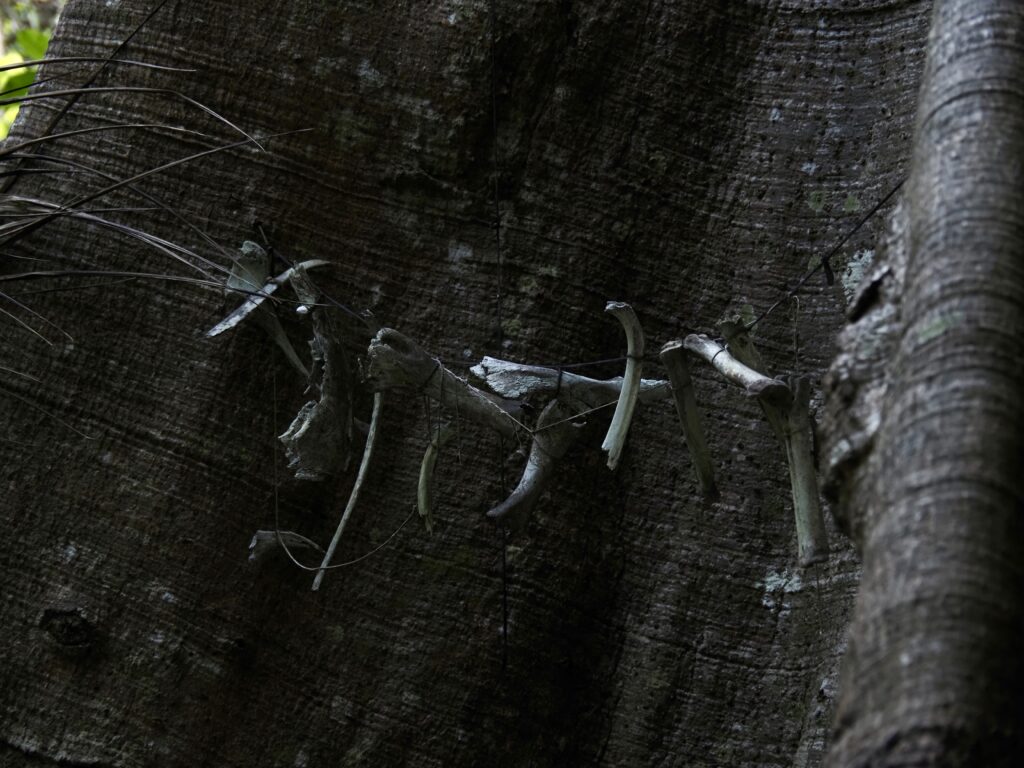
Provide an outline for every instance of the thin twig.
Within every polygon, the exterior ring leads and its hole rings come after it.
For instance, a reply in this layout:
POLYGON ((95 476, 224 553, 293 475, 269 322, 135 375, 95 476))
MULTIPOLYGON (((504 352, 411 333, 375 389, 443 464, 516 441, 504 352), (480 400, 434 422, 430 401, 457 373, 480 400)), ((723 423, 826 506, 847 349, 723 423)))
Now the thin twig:
MULTIPOLYGON (((84 89, 92 85, 103 71, 113 62, 115 58, 166 4, 169 0, 160 0, 125 38, 119 42, 109 54, 82 85, 84 89)), ((78 100, 79 96, 75 95, 63 103, 59 111, 53 117, 40 134, 42 136, 50 135, 58 124, 78 100)), ((17 180, 19 176, 11 176, 3 185, 0 191, 8 192, 17 180)))
POLYGON ((42 315, 29 307, 17 299, 5 293, 0 292, 0 298, 11 302, 16 306, 32 315, 64 336, 70 341, 74 343, 74 338, 59 326, 42 315))
POLYGON ((378 432, 383 402, 383 393, 377 392, 374 396, 374 403, 370 426, 362 459, 348 502, 313 583, 312 591, 317 591, 321 584, 326 569, 329 565, 344 529, 354 509, 368 470, 378 432))
POLYGON ((112 60, 108 57, 97 57, 75 56, 73 57, 45 57, 41 59, 25 60, 15 63, 0 66, 0 72, 49 64, 78 63, 91 63, 102 62, 106 64, 115 64, 121 66, 132 66, 141 68, 181 73, 195 73, 198 69, 174 67, 133 60, 112 60))
MULTIPOLYGON (((250 140, 244 140, 202 151, 164 164, 109 185, 95 192, 84 195, 60 207, 63 209, 74 208, 118 189, 132 184, 144 178, 213 154, 237 148, 249 144, 250 140)), ((11 243, 60 214, 55 213, 41 215, 39 220, 23 226, 3 240, 3 244, 11 243)), ((306 131, 310 129, 300 129, 274 134, 264 138, 272 138, 306 131)))
MULTIPOLYGON (((222 246, 204 231, 195 225, 177 210, 161 201, 151 194, 132 185, 124 187, 141 196, 171 215, 228 259, 232 260, 233 256, 222 246)), ((65 158, 57 158, 35 154, 19 155, 12 156, 18 159, 28 159, 65 165, 76 171, 40 169, 17 169, 16 172, 55 172, 72 173, 80 171, 94 175, 111 182, 119 181, 114 176, 96 168, 65 158)), ((186 251, 193 257, 215 270, 228 273, 228 268, 199 255, 186 251)))
POLYGON ((182 133, 205 138, 209 138, 208 134, 193 130, 159 123, 128 123, 114 125, 96 126, 68 131, 47 136, 34 138, 9 146, 4 145, 0 152, 0 159, 27 147, 59 139, 96 132, 102 132, 116 130, 159 128, 178 133, 182 133))
POLYGON ((139 86, 102 86, 100 87, 73 88, 33 93, 4 99, 0 99, 0 106, 23 103, 37 100, 57 98, 73 95, 77 96, 95 93, 145 93, 175 97, 201 110, 246 138, 246 143, 252 143, 262 150, 263 146, 251 135, 209 107, 179 91, 174 90, 139 86))

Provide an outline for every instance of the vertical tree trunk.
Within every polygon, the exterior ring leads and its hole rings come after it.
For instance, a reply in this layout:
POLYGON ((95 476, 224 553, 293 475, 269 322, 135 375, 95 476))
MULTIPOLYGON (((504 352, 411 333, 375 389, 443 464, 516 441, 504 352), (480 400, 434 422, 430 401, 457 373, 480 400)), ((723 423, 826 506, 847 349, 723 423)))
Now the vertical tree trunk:
POLYGON ((1012 0, 946 0, 935 7, 901 234, 893 244, 892 272, 877 274, 875 298, 899 297, 901 305, 864 302, 833 376, 835 407, 854 378, 857 355, 889 338, 888 377, 884 399, 875 388, 871 418, 881 420, 869 460, 847 476, 851 522, 863 550, 864 570, 836 718, 836 740, 828 763, 835 766, 1018 765, 1022 748, 1022 662, 1019 648, 1024 609, 1024 402, 1024 209, 1021 204, 1024 180, 1024 8, 1012 0))

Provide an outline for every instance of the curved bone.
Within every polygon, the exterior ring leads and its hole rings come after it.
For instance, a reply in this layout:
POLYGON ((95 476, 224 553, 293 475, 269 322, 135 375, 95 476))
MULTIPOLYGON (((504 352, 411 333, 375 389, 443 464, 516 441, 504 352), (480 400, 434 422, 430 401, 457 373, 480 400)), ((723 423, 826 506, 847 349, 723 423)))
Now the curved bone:
POLYGON ((620 459, 636 405, 641 378, 641 361, 644 350, 644 339, 641 326, 633 310, 628 304, 620 302, 609 302, 604 311, 613 315, 621 322, 627 337, 627 351, 628 359, 618 402, 610 425, 601 449, 608 453, 608 467, 614 470, 620 459))
POLYGON ((417 502, 419 514, 423 519, 428 533, 433 533, 434 472, 437 458, 441 448, 450 441, 455 434, 455 430, 451 425, 447 425, 437 431, 426 449, 421 465, 419 476, 417 494, 417 502))
POLYGON ((256 562, 261 560, 279 545, 290 551, 302 549, 323 552, 322 547, 306 537, 293 531, 277 530, 257 530, 254 535, 249 545, 249 562, 256 562))
POLYGON ((509 402, 469 385, 466 381, 449 371, 437 360, 429 356, 414 342, 403 334, 393 329, 383 328, 375 336, 368 348, 368 363, 366 379, 371 388, 376 391, 399 387, 413 387, 437 401, 472 420, 487 425, 507 437, 514 437, 521 427, 517 419, 521 411, 518 403, 509 402))
POLYGON ((314 579, 312 590, 318 590, 349 518, 355 506, 371 460, 378 430, 383 402, 383 394, 379 392, 374 395, 374 403, 369 432, 359 470, 345 509, 319 569, 314 579))
POLYGON ((788 406, 792 396, 789 388, 784 382, 768 377, 749 367, 732 356, 726 348, 702 334, 690 334, 683 342, 684 348, 706 360, 729 380, 745 389, 748 396, 756 397, 767 403, 781 407, 788 406))
POLYGON ((579 433, 579 428, 570 420, 574 414, 571 410, 556 400, 552 400, 543 410, 538 420, 528 460, 519 483, 510 496, 487 513, 488 517, 503 521, 513 529, 523 525, 554 476, 557 465, 579 433))

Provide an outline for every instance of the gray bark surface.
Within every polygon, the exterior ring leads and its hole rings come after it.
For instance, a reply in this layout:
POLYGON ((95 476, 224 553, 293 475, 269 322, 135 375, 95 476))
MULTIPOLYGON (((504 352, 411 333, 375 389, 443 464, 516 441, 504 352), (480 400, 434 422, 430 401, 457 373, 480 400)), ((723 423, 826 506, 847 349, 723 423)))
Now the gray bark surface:
POLYGON ((1019 649, 1024 613, 1024 526, 1024 408, 1019 397, 1024 383, 1024 217, 1020 205, 1024 159, 1024 99, 1019 88, 1024 50, 1024 7, 1004 0, 955 0, 936 4, 916 130, 912 169, 903 207, 894 218, 885 262, 865 283, 842 342, 842 352, 829 374, 830 424, 826 451, 833 488, 844 503, 844 518, 864 554, 864 572, 842 680, 831 766, 1015 766, 1024 750, 1024 676, 1019 649))
MULTIPOLYGON (((523 462, 516 446, 466 422, 437 463, 434 536, 423 534, 414 518, 392 544, 352 568, 329 572, 319 592, 281 553, 246 562, 253 532, 273 527, 276 496, 282 528, 327 543, 355 472, 318 485, 288 479, 277 438, 308 397, 281 352, 249 323, 212 341, 202 335, 229 311, 219 292, 145 280, 84 288, 81 280, 3 285, 72 335, 49 346, 8 325, 0 341, 0 364, 39 378, 3 377, 0 648, 0 765, 198 766, 533 766, 576 765, 813 766, 821 763, 859 566, 851 546, 834 534, 828 564, 799 570, 786 461, 758 406, 703 365, 691 371, 721 499, 703 501, 669 399, 638 407, 619 469, 609 472, 598 446, 610 413, 597 418, 561 460, 559 476, 508 550, 508 666, 502 671, 500 536, 483 515, 506 495, 523 462), (89 439, 17 399, 59 415, 89 439)), ((208 157, 139 183, 233 251, 261 220, 289 259, 328 258, 338 266, 321 286, 444 359, 475 363, 485 354, 540 365, 620 356, 623 331, 601 313, 608 299, 631 303, 652 349, 693 332, 711 333, 727 314, 763 309, 905 173, 928 15, 928 2, 494 2, 497 141, 492 127, 490 9, 484 2, 227 3, 184 0, 166 5, 125 48, 124 57, 199 68, 197 75, 107 71, 95 83, 177 88, 253 133, 315 130, 208 157), (496 253, 491 176, 498 157, 502 249, 496 253)), ((417 394, 389 398, 375 462, 335 559, 355 559, 383 541, 414 509, 419 463, 430 438, 417 394)), ((4 249, 2 270, 92 268, 187 272, 125 237, 62 217, 4 249)), ((817 283, 757 326, 757 341, 773 374, 822 374, 846 305, 841 287, 817 283)), ((159 131, 67 138, 45 149, 122 178, 210 146, 211 140, 159 131)), ((179 101, 138 94, 84 96, 61 123, 63 129, 124 121, 182 124, 231 142, 238 136, 179 101)), ((53 54, 105 54, 144 18, 148 5, 77 0, 66 9, 53 54)), ((145 211, 107 214, 228 263, 171 215, 145 211)), ((92 176, 20 176, 11 193, 60 201, 100 186, 92 176)), ((27 109, 16 135, 34 135, 58 106, 42 100, 27 109)), ((370 341, 358 323, 338 315, 352 353, 370 341)), ((858 235, 834 266, 871 244, 880 220, 858 235)), ((152 205, 123 189, 97 206, 152 205)), ((309 330, 283 317, 297 350, 309 330)), ((358 390, 355 417, 368 420, 370 395, 358 390)), ((621 376, 621 363, 586 375, 621 376)), ((644 375, 665 378, 656 361, 644 375)))

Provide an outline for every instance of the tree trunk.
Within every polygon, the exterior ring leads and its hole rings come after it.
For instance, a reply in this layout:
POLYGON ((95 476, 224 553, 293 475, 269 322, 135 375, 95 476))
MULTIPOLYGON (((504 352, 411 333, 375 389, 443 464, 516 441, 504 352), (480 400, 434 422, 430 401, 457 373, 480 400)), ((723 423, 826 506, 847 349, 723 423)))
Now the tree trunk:
POLYGON ((839 766, 1017 765, 1022 748, 1022 667, 1017 649, 1024 613, 1021 557, 1024 502, 1024 408, 1019 401, 1024 381, 1024 270, 1022 264, 1021 166, 1024 159, 1024 103, 1018 85, 1024 61, 1024 9, 1010 0, 954 0, 936 4, 919 110, 911 176, 889 247, 889 257, 866 285, 830 380, 832 420, 828 442, 835 487, 846 501, 846 517, 864 554, 864 573, 841 690, 831 764, 839 766))
MULTIPOLYGON (((669 400, 640 407, 618 470, 610 473, 598 445, 610 412, 599 413, 563 459, 561 477, 507 550, 507 667, 503 646, 501 534, 482 516, 515 484, 520 449, 467 422, 440 455, 435 535, 410 521, 389 545, 351 567, 327 573, 320 591, 279 552, 250 565, 245 550, 254 530, 280 526, 327 544, 359 463, 331 482, 289 480, 277 438, 308 396, 282 354, 253 323, 210 341, 202 335, 231 309, 219 292, 159 281, 56 278, 1 286, 72 336, 74 341, 5 303, 54 342, 51 346, 11 324, 4 333, 0 363, 39 382, 3 371, 4 599, 0 621, 0 764, 281 766, 286 765, 820 765, 860 564, 835 531, 828 563, 800 570, 785 458, 758 407, 703 365, 691 366, 721 499, 704 502, 669 400)), ((323 284, 334 298, 399 330, 442 359, 473 363, 486 353, 530 363, 580 362, 622 355, 622 328, 601 313, 607 299, 631 303, 655 352, 665 341, 767 308, 906 172, 929 2, 533 2, 241 3, 180 1, 166 4, 133 36, 120 57, 199 69, 194 74, 106 67, 93 85, 129 84, 183 91, 256 136, 312 128, 174 167, 136 183, 215 239, 227 255, 164 210, 107 211, 103 215, 192 248, 224 267, 258 220, 288 259, 326 258, 336 265, 323 284)), ((123 178, 240 137, 172 95, 97 92, 77 100, 56 130, 128 122, 185 126, 209 137, 157 129, 78 135, 36 149, 123 178)), ((372 550, 404 522, 414 504, 419 463, 429 440, 419 392, 387 394, 377 456, 335 559, 348 562, 372 550)), ((871 221, 836 258, 837 286, 816 281, 757 325, 757 339, 772 374, 821 374, 831 358, 849 287, 882 220, 871 221)), ((3 247, 3 271, 90 269, 197 274, 121 235, 64 215, 3 247)), ((108 55, 151 11, 135 4, 72 0, 51 49, 54 55, 108 55)), ((103 185, 93 174, 18 174, 8 194, 67 202, 103 185)), ((10 142, 41 134, 62 101, 27 105, 10 142)), ((122 188, 86 208, 152 207, 154 203, 122 188)), ((350 353, 369 341, 361 324, 338 311, 350 353)), ((302 356, 310 330, 283 310, 283 323, 302 356)), ((370 394, 355 383, 356 416, 369 420, 370 394)), ((621 376, 621 362, 587 372, 621 376)), ((652 355, 644 375, 665 377, 652 355)), ((24 170, 64 168, 38 159, 24 170)))

